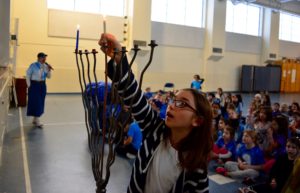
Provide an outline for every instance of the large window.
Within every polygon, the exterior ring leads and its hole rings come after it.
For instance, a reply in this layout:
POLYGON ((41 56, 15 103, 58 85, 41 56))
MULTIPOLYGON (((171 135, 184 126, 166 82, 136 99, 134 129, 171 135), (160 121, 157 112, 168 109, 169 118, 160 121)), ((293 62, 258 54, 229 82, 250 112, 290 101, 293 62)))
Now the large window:
POLYGON ((47 1, 48 5, 48 8, 66 10, 76 11, 83 12, 94 13, 98 13, 115 16, 119 16, 123 17, 125 15, 124 8, 126 0, 49 0, 47 1))
POLYGON ((168 23, 183 25, 197 27, 203 27, 203 0, 152 0, 152 7, 151 20, 154 21, 168 23))
POLYGON ((281 12, 280 15, 280 20, 279 39, 282 40, 283 40, 295 42, 300 42, 300 17, 285 13, 281 12))
POLYGON ((257 36, 261 36, 261 8, 257 6, 240 3, 236 5, 233 5, 231 1, 227 1, 226 16, 226 31, 231 32, 245 34, 257 36))

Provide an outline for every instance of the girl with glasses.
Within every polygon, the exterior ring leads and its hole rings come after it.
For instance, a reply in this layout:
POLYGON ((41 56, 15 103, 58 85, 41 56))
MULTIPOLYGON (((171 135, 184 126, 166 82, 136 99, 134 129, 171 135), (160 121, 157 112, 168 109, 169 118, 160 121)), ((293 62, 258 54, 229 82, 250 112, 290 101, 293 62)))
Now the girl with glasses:
POLYGON ((102 51, 115 60, 109 60, 108 67, 108 74, 111 79, 115 73, 116 80, 120 80, 119 87, 120 91, 125 90, 124 102, 128 105, 133 99, 132 113, 135 119, 143 131, 144 139, 134 164, 129 186, 127 191, 136 193, 141 192, 150 193, 189 192, 208 192, 207 163, 213 144, 211 135, 212 113, 211 108, 207 100, 199 91, 190 88, 181 90, 177 92, 174 99, 168 104, 165 121, 161 119, 158 113, 153 110, 143 95, 142 91, 138 89, 138 85, 132 73, 129 76, 128 62, 125 56, 121 63, 122 53, 114 54, 112 50, 116 49, 121 50, 121 45, 113 35, 104 33, 99 41, 102 51), (117 66, 123 70, 118 69, 114 73, 114 63, 121 64, 117 66), (109 48, 104 48, 105 43, 109 48), (129 86, 126 86, 129 80, 129 86))

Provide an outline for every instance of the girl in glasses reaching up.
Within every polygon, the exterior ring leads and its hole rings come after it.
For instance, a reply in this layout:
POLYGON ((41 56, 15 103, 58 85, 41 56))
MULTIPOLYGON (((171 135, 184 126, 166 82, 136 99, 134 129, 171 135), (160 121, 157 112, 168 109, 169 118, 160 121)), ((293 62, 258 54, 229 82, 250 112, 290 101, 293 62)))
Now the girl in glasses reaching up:
POLYGON ((133 99, 132 113, 143 132, 144 139, 134 164, 128 191, 136 193, 141 192, 149 193, 190 192, 209 192, 208 188, 207 167, 208 158, 212 148, 212 138, 211 134, 212 116, 211 108, 206 98, 198 91, 194 89, 183 89, 176 93, 174 100, 171 100, 167 108, 166 119, 162 121, 157 112, 155 112, 148 103, 141 90, 138 89, 138 84, 129 70, 128 62, 125 56, 121 63, 121 52, 114 56, 113 49, 121 50, 121 46, 114 36, 106 33, 102 35, 99 44, 107 55, 115 59, 109 61, 108 68, 108 74, 110 78, 116 75, 116 80, 120 80, 119 87, 119 91, 124 93, 124 101, 128 106, 133 99), (114 72, 114 63, 120 64, 116 70, 114 72), (108 45, 107 49, 103 48, 104 44, 108 45), (129 86, 126 86, 129 80, 129 86))

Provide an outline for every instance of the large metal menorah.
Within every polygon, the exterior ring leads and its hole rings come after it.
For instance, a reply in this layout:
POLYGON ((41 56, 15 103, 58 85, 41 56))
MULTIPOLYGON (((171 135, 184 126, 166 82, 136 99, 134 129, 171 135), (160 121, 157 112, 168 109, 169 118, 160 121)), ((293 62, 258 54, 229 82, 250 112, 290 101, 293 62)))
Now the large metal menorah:
MULTIPOLYGON (((115 147, 121 143, 123 143, 122 139, 124 126, 127 125, 130 119, 119 121, 119 110, 124 108, 123 96, 127 87, 129 86, 129 81, 132 74, 131 67, 135 60, 139 50, 138 46, 134 44, 133 53, 133 57, 129 63, 128 80, 120 97, 118 94, 120 78, 116 81, 116 72, 113 76, 111 83, 108 83, 108 67, 107 54, 104 54, 105 64, 105 72, 104 76, 105 80, 104 84, 104 96, 101 90, 99 94, 98 78, 96 72, 97 65, 96 56, 97 52, 94 48, 91 52, 87 50, 75 50, 77 68, 83 103, 86 129, 87 128, 89 149, 91 154, 93 176, 96 182, 96 193, 102 193, 106 192, 106 187, 108 183, 110 175, 110 168, 114 162, 115 158, 115 147), (105 152, 105 146, 108 146, 108 152, 105 152), (90 55, 92 55, 91 59, 90 61, 90 55)), ((144 74, 150 65, 152 61, 154 49, 157 45, 153 39, 149 45, 151 49, 150 52, 149 60, 141 72, 139 83, 139 89, 141 89, 144 74)), ((114 61, 114 56, 121 53, 121 63, 114 66, 114 72, 119 68, 120 73, 119 77, 122 77, 123 73, 121 69, 122 63, 127 51, 125 46, 120 50, 114 50, 114 55, 112 58, 114 61)), ((129 114, 131 114, 134 97, 133 97, 129 105, 129 114)), ((104 50, 109 49, 105 45, 104 50)))

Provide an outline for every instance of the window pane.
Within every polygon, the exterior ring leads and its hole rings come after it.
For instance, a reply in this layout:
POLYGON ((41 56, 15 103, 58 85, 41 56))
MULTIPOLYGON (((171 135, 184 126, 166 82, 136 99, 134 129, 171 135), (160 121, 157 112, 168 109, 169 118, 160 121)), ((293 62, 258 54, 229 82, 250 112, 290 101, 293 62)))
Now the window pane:
POLYGON ((168 1, 167 14, 167 22, 170 23, 183 25, 185 20, 185 0, 170 0, 168 1))
POLYGON ((259 25, 258 21, 260 20, 260 10, 255 7, 248 6, 247 13, 247 25, 246 32, 247 30, 248 34, 253 35, 258 35, 259 33, 259 25))
POLYGON ((285 13, 281 12, 280 15, 280 20, 279 39, 282 40, 297 42, 300 42, 300 17, 285 13))
POLYGON ((78 11, 92 13, 99 13, 100 11, 100 1, 98 0, 76 0, 75 3, 75 11, 78 11))
POLYGON ((203 26, 202 11, 198 11, 201 10, 203 10, 202 1, 198 0, 187 0, 186 3, 186 8, 185 13, 186 11, 185 25, 198 27, 202 27, 203 26))
POLYGON ((233 5, 232 3, 228 3, 227 1, 227 5, 226 10, 227 8, 226 15, 226 31, 233 31, 233 26, 234 12, 232 11, 233 9, 233 5), (231 11, 228 11, 229 10, 231 11))
POLYGON ((241 3, 237 4, 238 5, 233 5, 231 1, 227 1, 226 14, 226 31, 245 34, 253 35, 258 36, 260 35, 260 30, 259 32, 260 26, 260 13, 261 11, 259 7, 254 6, 241 3))
POLYGON ((48 0, 47 3, 48 8, 56 9, 69 10, 74 10, 74 0, 48 0))
POLYGON ((151 20, 154 21, 162 22, 166 22, 167 13, 166 9, 167 11, 167 0, 152 0, 152 5, 151 16, 151 20))
POLYGON ((203 21, 202 23, 203 18, 202 13, 203 15, 203 0, 152 0, 151 19, 153 21, 163 22, 176 24, 183 25, 198 27, 202 27, 203 25, 203 21))
POLYGON ((124 16, 124 0, 101 0, 101 13, 108 15, 117 16, 124 16))
POLYGON ((125 0, 47 0, 48 8, 77 11, 83 12, 94 13, 100 13, 108 15, 117 16, 123 17, 125 13, 124 12, 125 0))

